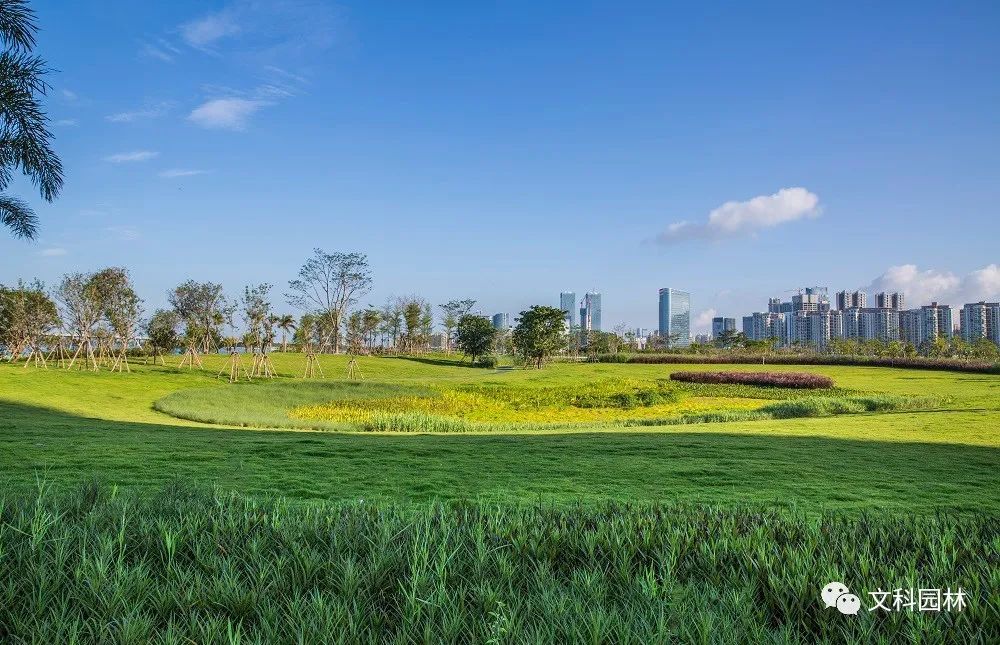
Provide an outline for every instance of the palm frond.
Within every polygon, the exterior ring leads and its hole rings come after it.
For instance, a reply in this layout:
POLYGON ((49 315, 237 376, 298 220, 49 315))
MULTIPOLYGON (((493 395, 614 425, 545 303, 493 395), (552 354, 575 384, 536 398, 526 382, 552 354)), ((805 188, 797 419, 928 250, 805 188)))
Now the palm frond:
POLYGON ((7 52, 0 53, 0 190, 6 189, 12 179, 11 169, 20 169, 28 176, 46 201, 52 201, 58 194, 63 185, 62 166, 60 160, 50 145, 52 135, 48 128, 48 118, 38 100, 38 95, 43 95, 49 87, 43 78, 48 70, 44 62, 40 58, 24 53, 7 52))
POLYGON ((5 45, 25 50, 29 50, 34 47, 37 28, 34 11, 30 9, 26 0, 0 0, 0 39, 5 45))
POLYGON ((0 223, 9 228, 15 237, 34 239, 37 234, 37 217, 27 203, 15 197, 0 194, 0 223))

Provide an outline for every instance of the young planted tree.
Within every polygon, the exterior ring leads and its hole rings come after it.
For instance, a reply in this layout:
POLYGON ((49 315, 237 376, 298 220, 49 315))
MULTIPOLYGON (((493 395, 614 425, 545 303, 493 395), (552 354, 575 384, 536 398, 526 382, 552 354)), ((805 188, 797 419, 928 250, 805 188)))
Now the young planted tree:
POLYGON ((458 321, 456 326, 457 332, 456 342, 459 349, 470 358, 473 363, 477 363, 480 359, 492 353, 498 331, 486 317, 465 313, 458 321))
POLYGON ((560 309, 547 306, 535 305, 526 310, 521 312, 512 334, 512 342, 517 352, 524 359, 525 363, 534 362, 535 366, 541 369, 545 359, 563 348, 565 344, 564 331, 564 312, 560 309))
POLYGON ((403 332, 401 336, 401 345, 404 352, 409 353, 414 353, 425 347, 429 340, 428 319, 428 312, 431 306, 423 300, 415 296, 401 298, 400 309, 403 326, 403 332))
POLYGON ((246 286, 241 304, 246 330, 247 350, 252 351, 253 359, 249 377, 257 377, 261 376, 271 378, 275 375, 269 356, 269 350, 274 340, 274 319, 271 313, 271 306, 268 297, 272 285, 264 283, 254 286, 246 286))
POLYGON ((103 309, 103 315, 108 325, 111 339, 109 347, 112 356, 111 371, 130 371, 127 355, 129 346, 136 336, 142 314, 142 300, 138 297, 127 270, 123 268, 113 267, 99 272, 95 277, 103 309))
MULTIPOLYGON (((26 175, 39 190, 42 199, 51 203, 63 186, 61 162, 51 146, 52 135, 48 128, 48 118, 41 105, 40 98, 47 93, 49 86, 43 79, 49 68, 42 59, 32 54, 37 30, 34 13, 24 0, 1 0, 0 5, 0 39, 5 49, 0 56, 0 191, 5 191, 13 180, 17 170, 26 175)), ((15 237, 34 239, 37 234, 37 217, 27 203, 16 197, 0 192, 0 223, 7 227, 15 237)))
POLYGON ((473 306, 475 306, 476 300, 472 299, 465 299, 463 300, 453 300, 439 306, 442 312, 442 326, 445 332, 444 338, 446 351, 450 351, 454 337, 454 333, 461 318, 470 312, 473 306))
POLYGON ((363 342, 366 349, 366 353, 372 353, 375 348, 379 326, 381 322, 381 316, 379 311, 372 307, 367 307, 361 314, 361 333, 363 338, 363 342))
POLYGON ((316 316, 307 313, 301 316, 293 339, 306 355, 306 365, 303 378, 310 378, 318 374, 323 377, 322 368, 315 354, 318 341, 319 330, 316 316))
POLYGON ((97 278, 98 274, 77 272, 65 275, 56 290, 55 295, 62 308, 62 319, 71 332, 76 349, 66 368, 70 370, 82 354, 81 369, 99 370, 98 361, 94 351, 94 344, 97 337, 97 329, 104 313, 103 291, 97 278))
POLYGON ((317 248, 300 270, 298 278, 289 282, 289 292, 285 295, 289 304, 313 314, 325 322, 324 331, 330 335, 323 338, 322 346, 332 345, 334 353, 339 353, 341 330, 348 310, 359 298, 370 290, 372 282, 371 272, 366 255, 359 253, 327 253, 317 248))
POLYGON ((41 347, 45 338, 59 323, 58 311, 55 304, 45 291, 44 284, 36 280, 27 284, 20 280, 15 288, 8 288, 0 285, 0 344, 10 352, 10 360, 15 361, 26 349, 28 353, 26 358, 25 367, 32 363, 37 366, 48 367, 41 347))
POLYGON ((167 294, 169 302, 184 324, 184 343, 187 350, 178 367, 182 367, 186 362, 191 369, 195 364, 202 367, 199 353, 207 353, 217 346, 221 336, 220 329, 227 319, 231 319, 234 308, 224 298, 222 285, 210 282, 200 283, 189 279, 167 294))
POLYGON ((181 322, 179 315, 173 310, 157 309, 147 323, 145 329, 150 345, 154 366, 158 357, 161 364, 165 365, 164 356, 176 350, 179 344, 178 328, 181 322))
POLYGON ((596 330, 590 330, 586 332, 586 351, 588 355, 609 354, 617 353, 620 339, 615 333, 596 330))
POLYGON ((383 338, 382 342, 384 346, 391 348, 393 352, 398 352, 400 348, 399 343, 404 327, 402 299, 394 297, 388 299, 381 309, 380 314, 380 332, 383 338))

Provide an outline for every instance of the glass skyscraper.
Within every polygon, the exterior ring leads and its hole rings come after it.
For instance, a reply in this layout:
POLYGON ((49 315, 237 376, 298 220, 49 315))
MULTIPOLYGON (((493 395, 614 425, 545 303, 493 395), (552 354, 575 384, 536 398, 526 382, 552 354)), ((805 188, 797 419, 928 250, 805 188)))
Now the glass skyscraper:
POLYGON ((576 305, 575 292, 560 292, 560 308, 563 312, 565 320, 571 329, 574 326, 573 321, 576 309, 576 305))
POLYGON ((686 347, 690 345, 690 293, 670 288, 660 288, 659 293, 659 335, 669 347, 686 347), (671 336, 677 336, 673 340, 671 336))
POLYGON ((588 321, 589 325, 580 324, 586 329, 600 331, 601 329, 601 293, 589 292, 585 294, 581 309, 581 317, 584 316, 583 312, 586 312, 585 316, 588 321))

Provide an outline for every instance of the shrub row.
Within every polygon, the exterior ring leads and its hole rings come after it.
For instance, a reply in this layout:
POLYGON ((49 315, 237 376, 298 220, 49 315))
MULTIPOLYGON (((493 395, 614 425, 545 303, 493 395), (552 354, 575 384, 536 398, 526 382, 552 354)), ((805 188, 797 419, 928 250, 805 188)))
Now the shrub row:
POLYGON ((783 365, 835 365, 904 368, 913 369, 943 370, 973 373, 1000 374, 1000 364, 986 361, 941 358, 913 357, 896 358, 811 354, 786 354, 768 355, 737 353, 708 355, 655 353, 625 354, 601 354, 590 357, 590 362, 611 363, 661 364, 760 364, 783 365))
POLYGON ((671 373, 670 378, 677 381, 698 383, 717 384, 734 384, 775 387, 810 389, 831 388, 835 385, 832 379, 826 376, 815 374, 795 372, 742 372, 724 371, 718 372, 696 371, 683 371, 671 373))

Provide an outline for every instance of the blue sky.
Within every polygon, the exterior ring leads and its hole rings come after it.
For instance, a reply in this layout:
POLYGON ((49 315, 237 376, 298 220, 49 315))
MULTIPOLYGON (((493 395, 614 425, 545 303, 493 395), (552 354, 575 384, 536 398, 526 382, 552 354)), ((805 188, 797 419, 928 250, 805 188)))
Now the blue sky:
POLYGON ((905 289, 913 306, 931 298, 954 303, 1000 296, 1000 154, 1000 9, 994 4, 879 3, 879 7, 795 3, 734 7, 705 3, 547 2, 329 3, 312 0, 244 0, 211 2, 35 2, 42 30, 38 50, 55 70, 48 106, 68 179, 60 200, 44 205, 23 181, 12 188, 35 204, 42 221, 41 239, 33 244, 0 236, 0 283, 36 276, 53 283, 66 271, 129 266, 150 309, 165 304, 165 290, 188 278, 222 282, 233 295, 247 283, 272 282, 278 295, 313 247, 369 253, 376 283, 366 302, 380 303, 390 294, 418 294, 436 304, 454 298, 475 297, 485 312, 518 311, 533 303, 557 304, 560 290, 602 291, 605 324, 656 325, 658 287, 689 289, 699 329, 712 311, 738 317, 799 286, 905 289))

